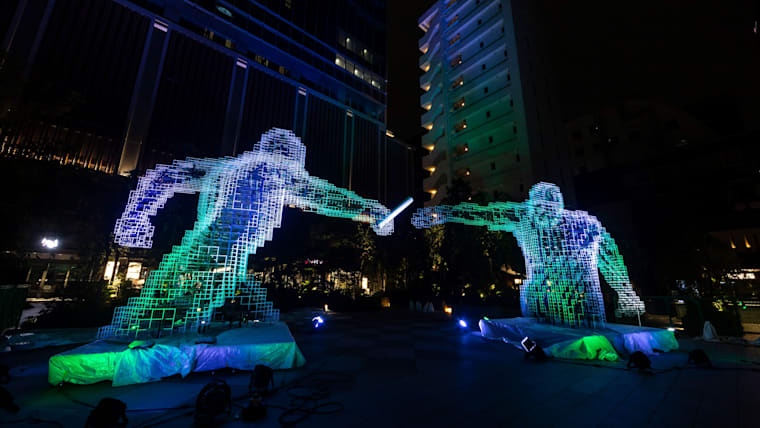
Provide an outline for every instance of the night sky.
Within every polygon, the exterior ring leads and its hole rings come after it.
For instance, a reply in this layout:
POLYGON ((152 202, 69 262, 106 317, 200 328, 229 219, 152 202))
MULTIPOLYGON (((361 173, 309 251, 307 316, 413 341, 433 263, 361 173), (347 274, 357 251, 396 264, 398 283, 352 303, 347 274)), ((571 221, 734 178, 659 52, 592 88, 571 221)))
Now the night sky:
MULTIPOLYGON (((722 114, 741 119, 722 131, 729 133, 736 127, 736 132, 760 127, 760 34, 753 34, 754 19, 758 19, 758 0, 735 0, 724 2, 700 2, 681 0, 615 2, 598 0, 570 1, 533 0, 539 2, 545 30, 549 36, 549 58, 554 67, 565 120, 596 111, 603 105, 631 98, 657 99, 703 115, 722 114)), ((410 139, 421 131, 419 124, 418 50, 417 43, 423 32, 416 27, 417 18, 434 2, 422 0, 388 0, 389 126, 401 139, 410 139)))

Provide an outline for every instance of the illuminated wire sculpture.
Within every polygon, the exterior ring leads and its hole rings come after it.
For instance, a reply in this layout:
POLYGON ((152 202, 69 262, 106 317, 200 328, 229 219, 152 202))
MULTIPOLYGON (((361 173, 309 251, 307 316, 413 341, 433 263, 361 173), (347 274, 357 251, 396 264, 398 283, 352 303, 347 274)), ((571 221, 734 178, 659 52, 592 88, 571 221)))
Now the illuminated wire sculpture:
POLYGON ((529 200, 522 203, 508 202, 491 203, 485 206, 465 202, 456 206, 435 206, 418 210, 411 220, 417 229, 450 222, 486 227, 490 230, 512 232, 524 254, 527 278, 520 287, 520 301, 523 315, 538 318, 545 321, 574 326, 604 326, 605 314, 599 278, 599 270, 620 299, 615 310, 616 316, 633 316, 644 313, 644 305, 631 286, 626 266, 614 240, 597 219, 586 212, 565 210, 561 190, 555 184, 539 182, 530 189, 529 200))
POLYGON ((322 179, 310 176, 304 167, 306 148, 291 131, 274 128, 263 135, 252 151, 233 157, 177 160, 171 165, 158 165, 140 178, 136 189, 130 193, 126 209, 115 225, 115 242, 126 247, 151 248, 154 229, 149 220, 176 193, 200 193, 197 218, 193 229, 186 232, 181 242, 163 257, 158 269, 150 273, 139 297, 130 298, 126 306, 116 308, 111 325, 99 329, 98 337, 119 336, 137 336, 145 332, 162 335, 180 331, 191 331, 210 322, 215 309, 223 306, 228 299, 233 299, 252 314, 252 318, 264 321, 279 320, 279 313, 266 298, 266 291, 259 282, 247 276, 248 257, 272 238, 274 229, 280 227, 284 206, 294 206, 305 211, 370 223, 378 235, 390 235, 393 231, 393 220, 380 223, 390 211, 377 201, 362 198, 353 192, 337 187, 322 179))

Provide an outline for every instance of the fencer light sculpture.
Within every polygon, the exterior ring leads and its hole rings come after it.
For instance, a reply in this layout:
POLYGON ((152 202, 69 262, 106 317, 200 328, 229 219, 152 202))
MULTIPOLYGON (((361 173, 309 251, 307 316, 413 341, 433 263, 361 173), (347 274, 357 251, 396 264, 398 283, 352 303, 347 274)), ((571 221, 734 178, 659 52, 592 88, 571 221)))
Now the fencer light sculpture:
POLYGON ((586 212, 565 210, 561 190, 555 184, 540 182, 531 188, 528 200, 522 203, 508 202, 491 203, 485 206, 465 202, 455 206, 436 206, 417 210, 412 219, 413 225, 419 229, 449 222, 486 227, 490 230, 512 232, 524 254, 527 278, 520 287, 520 299, 523 316, 535 317, 542 321, 573 326, 600 327, 605 324, 605 312, 599 277, 599 270, 619 297, 615 312, 617 316, 633 316, 644 313, 644 305, 631 286, 626 266, 614 240, 597 219, 586 212))
POLYGON ((128 299, 127 306, 116 308, 111 325, 100 328, 99 337, 122 336, 139 336, 146 333, 159 335, 193 330, 210 322, 215 309, 224 305, 226 300, 233 299, 252 313, 255 319, 266 321, 279 319, 279 313, 266 298, 266 291, 260 283, 247 276, 248 257, 272 238, 274 229, 280 226, 284 206, 294 206, 305 211, 370 223, 377 234, 387 235, 393 232, 393 221, 381 222, 390 211, 377 201, 363 198, 348 190, 337 187, 322 179, 310 176, 305 169, 306 148, 292 132, 275 128, 264 134, 253 150, 234 157, 177 160, 170 165, 158 165, 139 179, 136 189, 130 193, 126 209, 115 225, 115 242, 126 247, 151 248, 154 229, 149 220, 176 193, 199 193, 197 220, 192 230, 188 230, 180 243, 164 256, 157 270, 150 273, 139 296, 128 299))

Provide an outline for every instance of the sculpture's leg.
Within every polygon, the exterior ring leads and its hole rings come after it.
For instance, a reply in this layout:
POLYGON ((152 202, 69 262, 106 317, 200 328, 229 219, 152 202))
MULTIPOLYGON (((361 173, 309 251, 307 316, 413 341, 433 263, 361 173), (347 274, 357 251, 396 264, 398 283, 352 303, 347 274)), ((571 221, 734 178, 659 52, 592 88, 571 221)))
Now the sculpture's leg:
POLYGON ((583 309, 585 313, 585 323, 588 327, 597 328, 603 327, 606 323, 606 319, 602 292, 598 277, 594 277, 584 280, 583 309))
POLYGON ((115 310, 111 325, 101 328, 98 333, 98 337, 117 336, 137 336, 144 332, 154 334, 156 329, 173 329, 176 321, 185 317, 186 309, 192 297, 183 298, 187 292, 192 290, 197 282, 201 281, 204 274, 209 274, 208 269, 201 269, 201 265, 208 266, 208 261, 198 252, 208 225, 196 223, 194 229, 187 231, 179 245, 173 247, 171 252, 164 255, 158 269, 150 273, 139 297, 129 299, 128 304, 115 310))

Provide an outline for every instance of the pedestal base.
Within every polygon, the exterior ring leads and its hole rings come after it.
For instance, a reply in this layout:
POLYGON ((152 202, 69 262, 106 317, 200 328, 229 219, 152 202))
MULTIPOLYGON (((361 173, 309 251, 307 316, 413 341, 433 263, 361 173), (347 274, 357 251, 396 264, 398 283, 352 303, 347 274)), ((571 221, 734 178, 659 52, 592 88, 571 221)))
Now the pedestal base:
POLYGON ((507 319, 481 320, 479 324, 482 336, 489 339, 502 340, 519 347, 522 339, 527 336, 541 346, 547 354, 558 358, 579 359, 596 359, 613 361, 637 351, 650 355, 658 351, 667 352, 678 348, 678 343, 673 332, 663 329, 608 323, 605 328, 573 328, 539 323, 533 318, 511 318, 507 319))
POLYGON ((284 321, 270 324, 224 330, 212 326, 205 335, 193 334, 174 335, 152 340, 152 347, 129 349, 130 340, 99 340, 50 357, 48 379, 50 384, 55 385, 65 382, 76 384, 90 384, 102 381, 112 381, 113 387, 154 381, 177 374, 185 376, 191 372, 197 372, 228 368, 251 370, 259 363, 275 369, 287 369, 302 366, 306 361, 284 321), (216 344, 196 343, 200 338, 216 337, 216 344))

